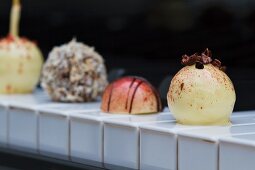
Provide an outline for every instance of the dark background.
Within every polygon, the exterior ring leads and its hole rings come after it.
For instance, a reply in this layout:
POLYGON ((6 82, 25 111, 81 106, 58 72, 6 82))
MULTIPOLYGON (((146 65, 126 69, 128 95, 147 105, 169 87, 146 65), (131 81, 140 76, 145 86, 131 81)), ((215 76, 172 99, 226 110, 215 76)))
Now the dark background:
MULTIPOLYGON (((22 16, 20 29, 21 35, 37 41, 46 58, 52 47, 69 41, 74 37, 88 45, 95 46, 97 51, 102 54, 105 59, 108 70, 116 68, 124 68, 127 75, 139 75, 144 77, 151 81, 155 86, 159 86, 160 83, 166 76, 173 75, 181 68, 180 59, 183 54, 190 54, 203 51, 207 47, 212 50, 213 56, 219 58, 228 69, 227 72, 233 81, 235 86, 237 95, 236 110, 242 110, 255 109, 255 75, 255 59, 254 55, 255 49, 255 1, 251 0, 134 0, 35 0, 23 0, 22 16)), ((11 0, 1 0, 0 5, 0 36, 3 37, 8 33, 9 21, 9 12, 11 4, 11 0)))

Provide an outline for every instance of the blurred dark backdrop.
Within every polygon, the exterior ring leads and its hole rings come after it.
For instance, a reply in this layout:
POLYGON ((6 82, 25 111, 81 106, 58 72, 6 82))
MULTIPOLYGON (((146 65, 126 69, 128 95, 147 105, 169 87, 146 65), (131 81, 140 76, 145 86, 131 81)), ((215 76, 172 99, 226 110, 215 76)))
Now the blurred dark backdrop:
MULTIPOLYGON (((151 81, 155 86, 159 86, 164 77, 175 74, 181 67, 180 62, 181 56, 185 53, 190 54, 203 51, 207 47, 212 50, 213 56, 221 59, 224 64, 228 66, 227 71, 234 83, 236 88, 237 96, 236 110, 240 110, 255 109, 255 59, 254 55, 255 49, 255 0, 249 0, 140 0, 71 0, 23 0, 22 16, 20 29, 21 35, 37 41, 46 58, 52 47, 69 41, 74 37, 88 45, 95 46, 97 51, 101 53, 105 59, 108 70, 115 68, 122 68, 126 69, 128 75, 139 75, 144 77, 151 81)), ((11 4, 11 0, 1 0, 0 5, 0 36, 3 37, 8 33, 9 21, 9 13, 11 4)))

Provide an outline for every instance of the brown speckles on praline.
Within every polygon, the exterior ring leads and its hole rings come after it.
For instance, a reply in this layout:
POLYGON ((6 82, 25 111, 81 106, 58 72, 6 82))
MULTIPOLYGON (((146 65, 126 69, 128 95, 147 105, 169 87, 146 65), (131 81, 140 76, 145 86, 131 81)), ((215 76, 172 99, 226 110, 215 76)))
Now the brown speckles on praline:
POLYGON ((7 93, 10 93, 12 90, 12 86, 8 84, 7 84, 5 88, 7 93))
POLYGON ((27 55, 26 58, 27 60, 31 60, 31 56, 29 55, 27 55))
POLYGON ((180 87, 182 92, 184 85, 184 84, 185 83, 181 83, 180 87))
POLYGON ((22 74, 23 72, 23 63, 19 63, 18 71, 17 69, 18 74, 22 74))

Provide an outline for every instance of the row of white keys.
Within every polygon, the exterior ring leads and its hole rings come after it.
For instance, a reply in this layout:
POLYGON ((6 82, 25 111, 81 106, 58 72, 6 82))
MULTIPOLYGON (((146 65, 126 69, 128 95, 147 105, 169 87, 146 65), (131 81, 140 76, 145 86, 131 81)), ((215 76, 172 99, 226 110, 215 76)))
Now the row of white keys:
MULTIPOLYGON (((234 138, 241 133, 251 133, 255 132, 254 125, 242 125, 255 123, 254 118, 255 112, 251 111, 245 112, 235 112, 232 117, 233 127, 206 127, 184 126, 176 125, 173 121, 173 117, 167 112, 156 115, 135 116, 106 114, 99 111, 100 106, 99 102, 83 104, 69 104, 53 103, 44 95, 39 94, 37 95, 32 95, 0 97, 0 144, 6 145, 7 141, 11 147, 24 148, 28 151, 39 152, 40 154, 98 166, 103 166, 98 162, 105 162, 106 167, 113 168, 124 167, 136 169, 177 169, 177 159, 179 162, 179 169, 204 169, 206 164, 206 169, 213 169, 218 168, 226 170, 230 169, 228 159, 233 157, 233 154, 229 154, 227 146, 232 146, 233 140, 223 139, 230 135, 234 138), (177 134, 180 134, 179 143, 179 159, 177 156, 177 134), (222 144, 218 153, 218 141, 222 138, 222 144), (207 138, 210 131, 210 137, 215 136, 212 141, 207 138), (221 154, 219 162, 217 154, 221 154), (105 122, 105 128, 103 129, 103 122, 105 122), (8 103, 9 99, 15 99, 8 103), (9 110, 9 117, 6 111, 9 110), (196 137, 197 133, 201 137, 196 137), (209 129, 204 131, 200 129, 209 129), (232 132, 228 133, 230 128, 232 132), (189 141, 185 143, 188 137, 189 141)), ((246 142, 246 144, 252 148, 254 142, 248 137, 240 135, 240 140, 249 140, 244 138, 249 138, 250 142, 246 142)), ((243 164, 248 168, 253 163, 252 159, 245 159, 243 164)), ((254 148, 240 154, 249 155, 254 154, 254 148)), ((246 147, 243 142, 240 142, 241 149, 246 147)), ((237 149, 236 154, 240 151, 238 147, 229 149, 237 149)), ((240 155, 237 159, 244 158, 240 155)), ((234 168, 238 169, 237 164, 234 168)))
POLYGON ((11 128, 9 125, 9 117, 10 119, 9 113, 10 105, 14 104, 14 106, 16 102, 16 104, 27 103, 30 99, 30 101, 34 99, 35 97, 38 98, 40 97, 38 96, 43 96, 42 93, 38 92, 37 91, 35 95, 27 94, 29 95, 1 95, 0 98, 0 122, 1 120, 0 140, 2 144, 2 145, 7 146, 7 142, 9 145, 9 140, 10 136, 9 133, 8 133, 11 128))
MULTIPOLYGON (((2 127, 0 133, 0 140, 3 145, 7 145, 13 148, 30 152, 37 152, 45 146, 43 141, 39 142, 39 125, 47 128, 47 124, 53 121, 57 118, 63 118, 63 115, 68 115, 74 111, 82 111, 86 112, 99 111, 100 106, 100 102, 75 104, 59 103, 52 102, 42 91, 39 91, 34 94, 26 95, 12 95, 8 96, 2 95, 0 97, 0 116, 2 124, 0 125, 4 127, 2 127), (45 114, 43 114, 45 110, 49 111, 48 117, 49 116, 53 117, 50 121, 45 123, 45 114), (39 116, 43 123, 39 124, 39 116), (40 142, 42 145, 40 146, 40 142)), ((53 136, 56 137, 49 141, 54 143, 54 139, 59 140, 58 136, 62 135, 57 133, 53 136)), ((45 135, 50 137, 51 132, 55 132, 57 126, 53 126, 52 131, 48 131, 49 135, 45 135)), ((45 145, 47 150, 51 150, 51 143, 45 145)), ((58 145, 54 151, 58 151, 59 147, 58 145)), ((60 141, 60 143, 56 142, 61 145, 65 141, 60 141)), ((40 130, 44 132, 46 130, 42 129, 40 130)), ((69 120, 67 124, 69 127, 69 120)))
MULTIPOLYGON (((197 131, 200 137, 204 135, 201 133, 202 129, 207 129, 209 134, 210 128, 205 126, 189 126, 179 125, 174 122, 167 122, 163 123, 157 123, 144 125, 140 127, 140 169, 148 170, 157 169, 167 170, 186 169, 196 170, 203 169, 210 169, 210 167, 217 167, 217 155, 214 159, 208 158, 209 163, 202 159, 207 159, 207 151, 202 149, 203 145, 201 144, 196 147, 196 143, 190 141, 188 142, 189 146, 188 147, 192 152, 183 147, 181 143, 177 145, 178 139, 178 134, 189 134, 189 131, 197 131), (197 152, 203 152, 196 155, 194 154, 197 152), (179 168, 178 165, 178 154, 179 156, 179 168), (207 168, 203 167, 203 165, 207 165, 207 168), (179 154, 178 151, 178 145, 179 147, 179 154)), ((234 113, 232 117, 232 121, 233 125, 240 125, 251 124, 255 123, 255 114, 254 110, 249 112, 239 112, 234 113)), ((201 142, 205 142, 205 146, 210 141, 206 138, 201 142)), ((196 142, 199 138, 193 135, 196 142)), ((253 131, 255 132, 255 129, 251 129, 253 131)), ((221 135, 216 133, 215 135, 221 135)), ((205 130, 205 135, 207 131, 205 130)), ((187 147, 186 145, 183 146, 187 147)))
POLYGON ((100 103, 98 102, 91 103, 81 103, 77 104, 73 103, 69 103, 61 104, 61 103, 44 106, 37 108, 37 111, 39 115, 38 128, 38 149, 41 155, 51 156, 52 157, 64 159, 70 159, 70 116, 76 112, 83 112, 84 114, 97 112, 99 111, 100 103))
MULTIPOLYGON (((237 124, 233 124, 232 126, 212 127, 204 128, 200 129, 183 131, 178 134, 178 160, 179 170, 186 170, 187 168, 191 170, 198 170, 202 169, 213 170, 217 170, 219 167, 219 140, 221 137, 239 135, 239 134, 255 132, 255 124, 239 124, 237 119, 237 124)), ((252 121, 249 123, 255 123, 254 119, 247 119, 252 121)), ((239 120, 243 118, 238 118, 239 120)))
POLYGON ((220 140, 219 159, 220 157, 219 166, 219 170, 254 170, 255 168, 255 133, 250 133, 246 134, 237 135, 233 136, 223 137, 220 140))
MULTIPOLYGON (((130 115, 110 114, 100 112, 99 110, 92 110, 91 109, 89 113, 89 108, 85 109, 77 110, 71 112, 67 111, 61 112, 56 110, 48 107, 47 109, 38 109, 40 114, 39 129, 39 148, 40 154, 65 159, 69 159, 75 162, 84 163, 90 165, 99 166, 103 166, 104 159, 103 150, 104 135, 103 126, 105 120, 110 120, 127 117, 129 118, 134 116, 130 115), (68 126, 67 122, 71 122, 68 126)), ((144 117, 152 118, 156 116, 149 115, 144 117)), ((70 106, 66 105, 70 110, 72 110, 70 106)), ((88 104, 83 104, 83 107, 87 105, 88 104)), ((94 106, 99 109, 99 106, 94 106)), ((170 114, 168 113, 161 113, 164 114, 170 114)), ((91 106, 91 104, 87 106, 91 106)))
MULTIPOLYGON (((219 151, 219 155, 220 159, 219 164, 219 169, 222 170, 237 170, 241 169, 250 170, 254 170, 255 164, 255 158, 254 160, 255 154, 255 133, 253 133, 245 132, 244 134, 229 136, 223 137, 219 139, 220 148, 219 151)), ((249 119, 253 120, 255 119, 253 116, 249 119)), ((255 115, 255 112, 249 111, 250 113, 254 113, 255 115)), ((243 113, 247 113, 249 112, 245 112, 243 113)))
POLYGON ((98 111, 98 112, 84 114, 84 112, 77 112, 70 115, 70 152, 71 160, 75 162, 84 163, 90 165, 99 166, 103 166, 103 139, 104 135, 103 128, 103 121, 106 119, 112 119, 122 117, 129 117, 130 115, 109 114, 98 111))
MULTIPOLYGON (((8 101, 7 106, 0 98, 0 116, 4 117, 1 132, 3 144, 8 143, 11 148, 19 149, 32 152, 38 153, 42 155, 50 156, 56 158, 67 159, 78 162, 100 166, 103 165, 97 162, 104 162, 103 145, 104 140, 103 121, 107 119, 111 119, 123 117, 135 117, 129 120, 138 128, 138 124, 156 121, 165 121, 171 119, 173 119, 168 112, 152 115, 141 116, 123 115, 117 115, 102 113, 100 111, 100 102, 91 103, 71 104, 63 103, 65 104, 51 102, 49 98, 43 93, 37 93, 39 94, 28 95, 12 96, 3 101, 8 101), (160 116, 162 115, 169 115, 167 116, 160 116), (6 110, 8 110, 8 115, 6 110)), ((139 143, 139 136, 135 136, 136 143, 139 143)), ((139 157, 137 152, 133 152, 134 157, 139 157)), ((139 160, 135 163, 138 164, 139 160)))
POLYGON ((140 133, 140 129, 139 129, 141 125, 148 124, 154 122, 165 122, 174 121, 174 119, 170 112, 160 112, 162 113, 151 115, 140 115, 129 117, 114 119, 109 119, 104 121, 104 163, 106 168, 115 169, 119 169, 120 167, 124 167, 132 169, 139 169, 139 163, 140 151, 139 153, 140 146, 140 142, 139 137, 140 133))
POLYGON ((16 97, 16 96, 12 98, 12 99, 8 101, 8 119, 7 123, 8 131, 8 145, 13 148, 20 150, 23 150, 31 152, 37 152, 38 145, 37 136, 38 115, 36 111, 37 107, 51 102, 46 95, 40 94, 42 95, 27 95, 16 97))

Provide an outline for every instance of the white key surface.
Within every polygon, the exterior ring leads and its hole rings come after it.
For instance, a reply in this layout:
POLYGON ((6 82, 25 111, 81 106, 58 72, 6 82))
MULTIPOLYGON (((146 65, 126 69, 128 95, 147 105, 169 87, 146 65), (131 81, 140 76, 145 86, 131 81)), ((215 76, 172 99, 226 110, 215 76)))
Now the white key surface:
MULTIPOLYGON (((158 123, 152 123, 140 126, 140 154, 141 152, 140 161, 141 165, 140 168, 145 170, 156 169, 174 170, 177 169, 177 134, 182 131, 190 129, 194 129, 207 128, 207 126, 190 126, 177 124, 174 122, 162 122, 158 123)), ((243 115, 238 117, 232 115, 231 121, 235 124, 248 124, 255 123, 254 119, 255 115, 251 116, 253 114, 244 114, 240 112, 238 114, 243 115)))
POLYGON ((187 169, 194 170, 206 169, 211 170, 217 170, 219 164, 218 159, 218 144, 219 138, 226 136, 238 135, 239 134, 255 132, 255 124, 247 124, 243 125, 223 126, 210 127, 199 129, 187 130, 179 132, 178 141, 178 166, 179 170, 183 170, 187 169))
POLYGON ((140 158, 139 151, 139 126, 147 123, 156 122, 164 122, 173 120, 172 114, 164 112, 160 114, 148 115, 144 115, 134 116, 122 118, 108 120, 104 121, 104 163, 107 168, 116 168, 113 166, 119 166, 128 168, 139 169, 139 156, 140 158))
POLYGON ((108 119, 112 119, 122 117, 127 117, 131 115, 111 114, 104 113, 100 112, 88 113, 78 112, 80 113, 74 113, 70 115, 71 130, 71 134, 70 138, 71 146, 70 151, 71 149, 71 160, 75 162, 85 163, 89 165, 100 166, 101 168, 103 161, 103 135, 104 137, 103 130, 103 120, 108 119))
POLYGON ((232 136, 224 137, 220 138, 220 149, 219 156, 220 160, 219 167, 220 170, 238 170, 242 169, 249 170, 254 170, 255 164, 254 157, 255 159, 255 133, 250 133, 252 134, 247 134, 232 136))
POLYGON ((98 112, 100 103, 98 102, 94 102, 92 103, 66 103, 47 105, 43 107, 38 108, 37 110, 39 114, 39 150, 40 154, 57 158, 66 159, 70 159, 70 143, 71 137, 70 132, 71 134, 70 123, 70 115, 75 114, 73 113, 80 112, 85 114, 90 113, 98 112))

